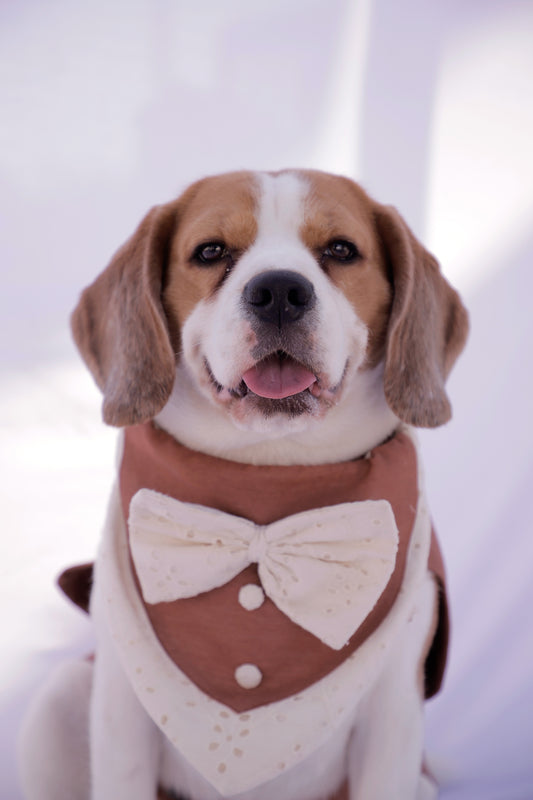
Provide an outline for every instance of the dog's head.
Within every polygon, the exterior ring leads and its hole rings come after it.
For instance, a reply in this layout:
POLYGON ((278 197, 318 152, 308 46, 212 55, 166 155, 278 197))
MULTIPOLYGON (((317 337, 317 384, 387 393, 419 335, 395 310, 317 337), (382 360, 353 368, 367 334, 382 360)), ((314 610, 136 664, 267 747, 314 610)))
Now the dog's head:
POLYGON ((84 292, 72 318, 74 339, 103 393, 104 421, 120 427, 154 418, 169 399, 178 368, 202 395, 224 411, 241 427, 297 424, 324 416, 345 397, 355 377, 383 365, 383 391, 389 407, 399 419, 416 426, 435 427, 447 421, 452 411, 443 384, 466 339, 468 318, 459 298, 443 277, 434 258, 417 241, 397 211, 372 201, 360 187, 346 178, 310 171, 285 171, 277 174, 233 173, 200 180, 175 201, 152 209, 103 273, 84 292))

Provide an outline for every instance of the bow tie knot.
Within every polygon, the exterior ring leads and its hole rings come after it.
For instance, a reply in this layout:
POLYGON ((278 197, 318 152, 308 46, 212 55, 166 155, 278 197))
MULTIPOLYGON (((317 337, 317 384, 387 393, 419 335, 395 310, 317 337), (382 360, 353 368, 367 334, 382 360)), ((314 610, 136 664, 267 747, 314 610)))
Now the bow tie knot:
POLYGON ((248 545, 248 557, 251 563, 261 563, 267 554, 268 550, 268 543, 266 539, 264 528, 258 528, 254 533, 254 534, 248 545))
POLYGON ((287 617, 335 649, 342 648, 372 610, 385 588, 394 569, 398 544, 398 532, 391 506, 386 500, 354 502, 301 512, 265 526, 258 526, 249 520, 206 507, 185 503, 147 489, 140 489, 130 503, 129 530, 131 552, 145 602, 152 604, 192 597, 228 583, 252 563, 258 563, 258 574, 264 592, 287 617))

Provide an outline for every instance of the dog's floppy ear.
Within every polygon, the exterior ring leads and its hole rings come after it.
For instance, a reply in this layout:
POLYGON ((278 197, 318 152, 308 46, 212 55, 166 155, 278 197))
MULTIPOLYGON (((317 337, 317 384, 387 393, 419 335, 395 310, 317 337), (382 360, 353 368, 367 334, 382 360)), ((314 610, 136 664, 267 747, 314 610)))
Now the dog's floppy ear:
POLYGON ((82 356, 103 393, 103 419, 110 425, 123 426, 141 423, 153 417, 165 404, 171 391, 175 375, 175 355, 171 345, 167 323, 161 299, 163 277, 171 236, 175 228, 177 212, 175 205, 169 204, 155 207, 146 215, 133 235, 114 256, 106 269, 83 293, 71 319, 73 336, 82 356))
POLYGON ((445 390, 445 381, 454 363, 464 346, 468 331, 468 318, 467 313, 456 291, 450 286, 441 273, 437 261, 425 250, 412 233, 403 219, 394 208, 376 205, 375 217, 379 235, 385 250, 393 288, 393 297, 387 333, 384 379, 385 396, 390 407, 401 420, 417 427, 437 427, 451 418, 451 406, 445 390))

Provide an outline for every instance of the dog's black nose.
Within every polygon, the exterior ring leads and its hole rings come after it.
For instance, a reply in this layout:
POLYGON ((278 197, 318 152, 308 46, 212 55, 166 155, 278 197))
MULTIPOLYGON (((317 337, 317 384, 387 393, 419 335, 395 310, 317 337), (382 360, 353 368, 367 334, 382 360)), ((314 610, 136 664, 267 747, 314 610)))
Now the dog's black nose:
POLYGON ((315 305, 315 294, 313 285, 308 279, 296 272, 287 270, 271 270, 259 274, 250 280, 243 289, 243 300, 252 313, 261 320, 275 324, 281 328, 285 324, 298 320, 315 305))

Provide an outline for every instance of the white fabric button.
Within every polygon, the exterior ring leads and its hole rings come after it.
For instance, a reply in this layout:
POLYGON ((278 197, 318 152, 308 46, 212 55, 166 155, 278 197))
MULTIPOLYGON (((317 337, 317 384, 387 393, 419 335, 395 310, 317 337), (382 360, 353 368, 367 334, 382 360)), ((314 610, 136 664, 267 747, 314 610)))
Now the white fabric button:
POLYGON ((263 677, 259 668, 253 664, 241 664, 235 671, 235 680, 242 688, 249 689, 257 688, 261 682, 263 677))
POLYGON ((238 601, 243 608, 250 611, 258 609, 264 603, 265 595, 263 589, 258 584, 246 584, 239 589, 238 601))

